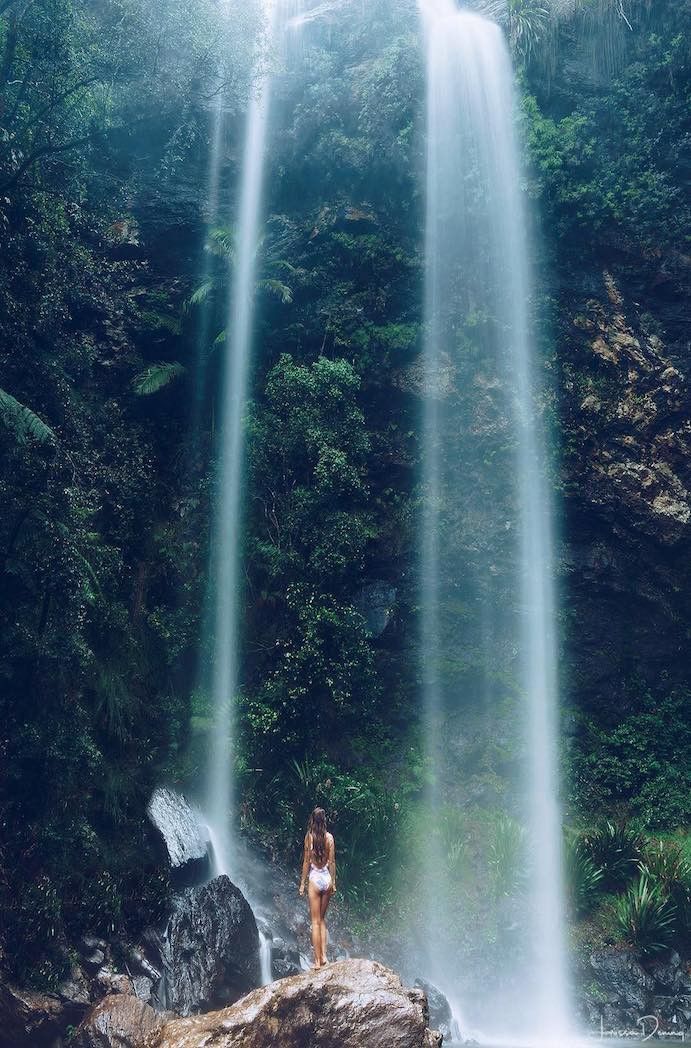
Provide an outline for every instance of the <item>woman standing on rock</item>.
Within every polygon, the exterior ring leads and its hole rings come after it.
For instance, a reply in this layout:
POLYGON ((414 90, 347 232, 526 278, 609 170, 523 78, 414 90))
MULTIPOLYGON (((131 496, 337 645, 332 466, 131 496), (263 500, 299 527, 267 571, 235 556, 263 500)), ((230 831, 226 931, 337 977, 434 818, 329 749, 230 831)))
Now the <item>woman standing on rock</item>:
POLYGON ((311 814, 304 842, 304 852, 299 894, 304 895, 306 881, 309 881, 308 893, 311 921, 311 935, 314 954, 314 970, 318 970, 327 964, 326 950, 328 939, 325 917, 331 897, 336 890, 335 844, 333 835, 327 831, 325 811, 317 806, 311 814))

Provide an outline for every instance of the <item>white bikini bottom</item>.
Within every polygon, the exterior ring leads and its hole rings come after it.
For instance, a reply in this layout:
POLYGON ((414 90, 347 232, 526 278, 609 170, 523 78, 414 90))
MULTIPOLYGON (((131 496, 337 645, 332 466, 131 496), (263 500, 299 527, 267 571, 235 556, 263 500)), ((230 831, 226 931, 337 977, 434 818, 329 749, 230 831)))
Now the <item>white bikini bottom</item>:
POLYGON ((331 876, 328 867, 321 868, 311 867, 309 875, 309 880, 317 889, 321 893, 326 892, 331 886, 331 876))

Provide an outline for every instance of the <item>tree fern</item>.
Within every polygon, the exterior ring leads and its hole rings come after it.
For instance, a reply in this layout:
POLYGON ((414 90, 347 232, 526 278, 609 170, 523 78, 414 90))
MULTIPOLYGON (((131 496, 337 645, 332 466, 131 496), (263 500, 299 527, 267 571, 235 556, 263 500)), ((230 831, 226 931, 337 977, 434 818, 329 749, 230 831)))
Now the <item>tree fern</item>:
POLYGON ((32 441, 38 444, 48 444, 55 443, 57 439, 52 429, 37 415, 29 408, 17 400, 10 394, 0 388, 0 418, 6 427, 12 431, 20 444, 25 445, 32 441))
POLYGON ((185 373, 185 367, 177 362, 162 362, 151 365, 135 377, 131 382, 135 393, 140 396, 146 396, 157 392, 185 373))

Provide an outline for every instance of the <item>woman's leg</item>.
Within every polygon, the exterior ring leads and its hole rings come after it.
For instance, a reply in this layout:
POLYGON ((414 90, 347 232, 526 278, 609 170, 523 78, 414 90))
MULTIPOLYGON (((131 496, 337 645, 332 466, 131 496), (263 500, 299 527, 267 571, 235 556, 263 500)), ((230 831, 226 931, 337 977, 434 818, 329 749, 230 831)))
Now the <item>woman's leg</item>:
POLYGON ((310 881, 308 887, 308 894, 310 910, 311 926, 311 938, 314 954, 314 967, 317 968, 321 967, 322 937, 321 896, 314 884, 310 881))
POLYGON ((327 956, 328 932, 325 918, 328 908, 332 891, 331 887, 321 894, 320 901, 321 937, 321 951, 320 960, 322 965, 327 964, 327 956))

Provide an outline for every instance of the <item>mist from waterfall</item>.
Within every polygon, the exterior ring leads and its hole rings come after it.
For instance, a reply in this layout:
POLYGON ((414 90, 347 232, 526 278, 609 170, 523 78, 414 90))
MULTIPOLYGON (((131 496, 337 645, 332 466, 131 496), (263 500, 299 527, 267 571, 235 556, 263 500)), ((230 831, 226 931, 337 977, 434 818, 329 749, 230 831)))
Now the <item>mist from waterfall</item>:
POLYGON ((255 295, 262 235, 268 140, 274 76, 269 64, 283 50, 283 37, 296 35, 291 23, 300 10, 298 0, 269 0, 266 6, 266 53, 261 56, 248 108, 233 255, 233 268, 228 309, 222 387, 218 417, 217 497, 210 572, 211 610, 209 627, 211 659, 210 694, 214 719, 210 736, 204 811, 213 832, 216 873, 232 874, 234 869, 235 751, 235 702, 239 684, 243 506, 243 488, 245 457, 244 419, 251 373, 252 346, 255 326, 255 295))
POLYGON ((570 1012, 565 941, 561 831, 557 762, 557 685, 552 507, 547 477, 547 442, 540 416, 529 308, 532 291, 526 218, 520 185, 521 165, 516 137, 512 66, 502 33, 492 21, 457 8, 453 0, 419 0, 426 37, 427 103, 427 177, 424 408, 423 520, 421 525, 422 675, 426 748, 432 776, 424 803, 430 841, 443 839, 442 818, 454 791, 459 759, 452 748, 465 712, 511 700, 525 729, 524 748, 514 774, 518 821, 525 827, 525 853, 516 858, 528 868, 528 906, 510 919, 518 924, 516 961, 493 1007, 479 1000, 476 1013, 464 998, 459 944, 450 939, 448 916, 454 906, 454 873, 444 856, 429 855, 427 864, 427 972, 460 1008, 462 1020, 482 1022, 482 1033, 494 1037, 515 1036, 553 1043, 568 1034, 570 1012), (512 697, 508 679, 517 681, 512 697))

